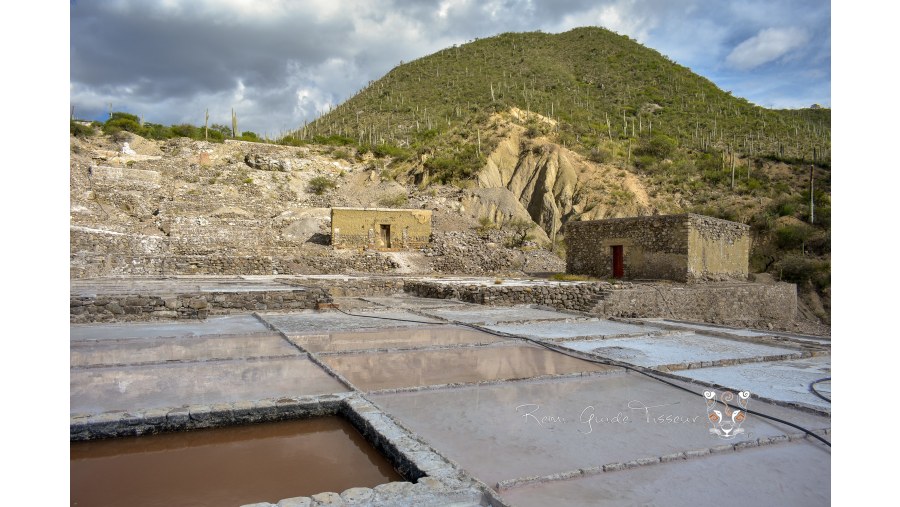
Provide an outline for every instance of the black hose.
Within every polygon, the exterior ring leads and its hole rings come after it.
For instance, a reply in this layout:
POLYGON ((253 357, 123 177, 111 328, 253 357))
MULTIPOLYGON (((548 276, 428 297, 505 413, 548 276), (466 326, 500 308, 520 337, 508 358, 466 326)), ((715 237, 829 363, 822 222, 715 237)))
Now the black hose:
POLYGON ((820 398, 830 403, 831 403, 831 399, 825 396, 815 388, 816 384, 821 383, 826 381, 830 382, 832 378, 828 377, 827 378, 823 378, 816 380, 809 384, 809 390, 820 398))

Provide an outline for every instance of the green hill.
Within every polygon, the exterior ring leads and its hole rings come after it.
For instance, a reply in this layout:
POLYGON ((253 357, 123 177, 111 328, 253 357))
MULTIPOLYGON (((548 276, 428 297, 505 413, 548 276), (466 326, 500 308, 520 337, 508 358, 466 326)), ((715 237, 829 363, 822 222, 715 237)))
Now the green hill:
MULTIPOLYGON (((830 156, 830 109, 772 110, 759 107, 718 88, 705 78, 624 36, 599 28, 579 28, 562 34, 508 33, 449 48, 397 67, 295 135, 305 139, 342 135, 360 144, 387 144, 419 150, 462 152, 476 129, 487 127, 490 114, 515 107, 560 121, 557 136, 562 144, 587 154, 602 141, 645 137, 655 132, 673 138, 679 147, 700 150, 718 149, 797 162, 811 162, 816 148, 816 161, 827 167, 830 156), (453 133, 467 141, 453 143, 453 133)), ((461 177, 478 170, 475 158, 470 165, 460 164, 461 177)))
POLYGON ((555 240, 566 221, 649 213, 697 212, 750 223, 755 233, 751 269, 808 286, 825 299, 826 314, 830 274, 830 109, 773 110, 760 107, 715 86, 712 82, 629 38, 600 28, 578 28, 562 34, 508 33, 445 49, 408 63, 402 63, 345 102, 280 141, 287 144, 318 143, 341 145, 383 159, 379 166, 398 179, 420 184, 451 183, 461 186, 502 186, 513 192, 534 219, 555 240), (810 173, 814 180, 814 210, 810 210, 810 173))

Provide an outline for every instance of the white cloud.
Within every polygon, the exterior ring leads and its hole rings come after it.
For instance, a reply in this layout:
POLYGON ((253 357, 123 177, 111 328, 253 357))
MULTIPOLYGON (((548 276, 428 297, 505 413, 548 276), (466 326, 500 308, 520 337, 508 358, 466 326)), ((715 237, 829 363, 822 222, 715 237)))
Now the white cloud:
POLYGON ((749 70, 759 66, 776 60, 788 54, 792 51, 806 44, 808 36, 804 30, 795 28, 768 28, 760 31, 754 36, 747 39, 734 48, 726 58, 726 65, 739 70, 749 70))
POLYGON ((658 26, 661 12, 655 9, 646 9, 644 5, 638 5, 632 0, 619 0, 606 4, 598 5, 588 10, 565 15, 555 28, 553 32, 563 32, 578 27, 589 25, 597 25, 619 33, 627 35, 641 42, 645 41, 652 30, 658 26))

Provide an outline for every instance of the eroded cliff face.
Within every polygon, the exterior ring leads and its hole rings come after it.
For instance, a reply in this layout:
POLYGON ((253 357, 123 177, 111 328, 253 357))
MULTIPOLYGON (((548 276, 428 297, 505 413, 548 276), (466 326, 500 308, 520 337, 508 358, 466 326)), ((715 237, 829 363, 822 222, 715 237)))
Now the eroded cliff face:
MULTIPOLYGON (((499 118, 509 123, 503 139, 489 156, 485 166, 478 176, 479 188, 505 188, 515 196, 531 217, 552 240, 567 221, 651 214, 654 208, 643 185, 635 175, 613 166, 595 163, 543 137, 527 137, 526 128, 511 121, 521 116, 512 112, 499 118)), ((531 113, 533 117, 552 126, 552 120, 531 113)))

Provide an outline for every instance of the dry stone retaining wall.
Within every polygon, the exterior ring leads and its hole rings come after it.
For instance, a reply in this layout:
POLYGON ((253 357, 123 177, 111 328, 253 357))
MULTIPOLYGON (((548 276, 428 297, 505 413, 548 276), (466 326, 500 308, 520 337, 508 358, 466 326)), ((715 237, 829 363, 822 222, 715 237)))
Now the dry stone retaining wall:
POLYGON ((297 287, 279 290, 189 292, 173 294, 70 295, 70 323, 162 320, 167 319, 203 319, 210 316, 263 311, 284 311, 316 308, 318 302, 330 301, 332 297, 344 297, 386 295, 394 294, 403 291, 403 279, 388 277, 374 277, 370 278, 283 280, 297 287))
POLYGON ((420 297, 461 300, 465 302, 492 305, 534 304, 585 312, 604 317, 663 318, 755 327, 766 327, 770 325, 786 325, 794 321, 797 305, 796 285, 787 283, 767 284, 744 283, 736 284, 696 284, 688 285, 623 283, 611 284, 604 282, 515 286, 443 283, 430 281, 406 281, 404 291, 420 297))
POLYGON ((251 235, 243 235, 243 240, 221 248, 214 247, 216 241, 187 239, 202 236, 203 227, 178 237, 135 234, 73 226, 70 230, 70 277, 80 279, 112 276, 220 275, 235 275, 307 274, 356 272, 367 273, 388 273, 400 266, 389 256, 375 252, 335 251, 323 248, 322 256, 297 258, 294 249, 287 245, 270 245, 264 248, 246 249, 243 245, 254 245, 251 235))
POLYGON ((503 286, 502 284, 494 286, 453 284, 443 284, 438 282, 416 281, 407 281, 404 285, 404 291, 420 297, 448 299, 458 299, 465 302, 490 305, 538 304, 557 308, 590 312, 605 295, 609 284, 602 283, 514 286, 503 286))
POLYGON ((227 292, 201 292, 164 295, 130 294, 126 295, 70 296, 70 323, 125 321, 139 321, 163 319, 203 319, 213 315, 225 315, 233 313, 246 313, 255 311, 292 310, 314 308, 323 295, 320 291, 304 289, 294 290, 227 292))
POLYGON ((714 284, 666 286, 637 284, 631 288, 610 291, 593 312, 608 317, 657 317, 731 325, 755 327, 766 327, 771 324, 785 325, 794 321, 797 307, 796 285, 787 283, 766 284, 747 283, 722 285, 714 284))

